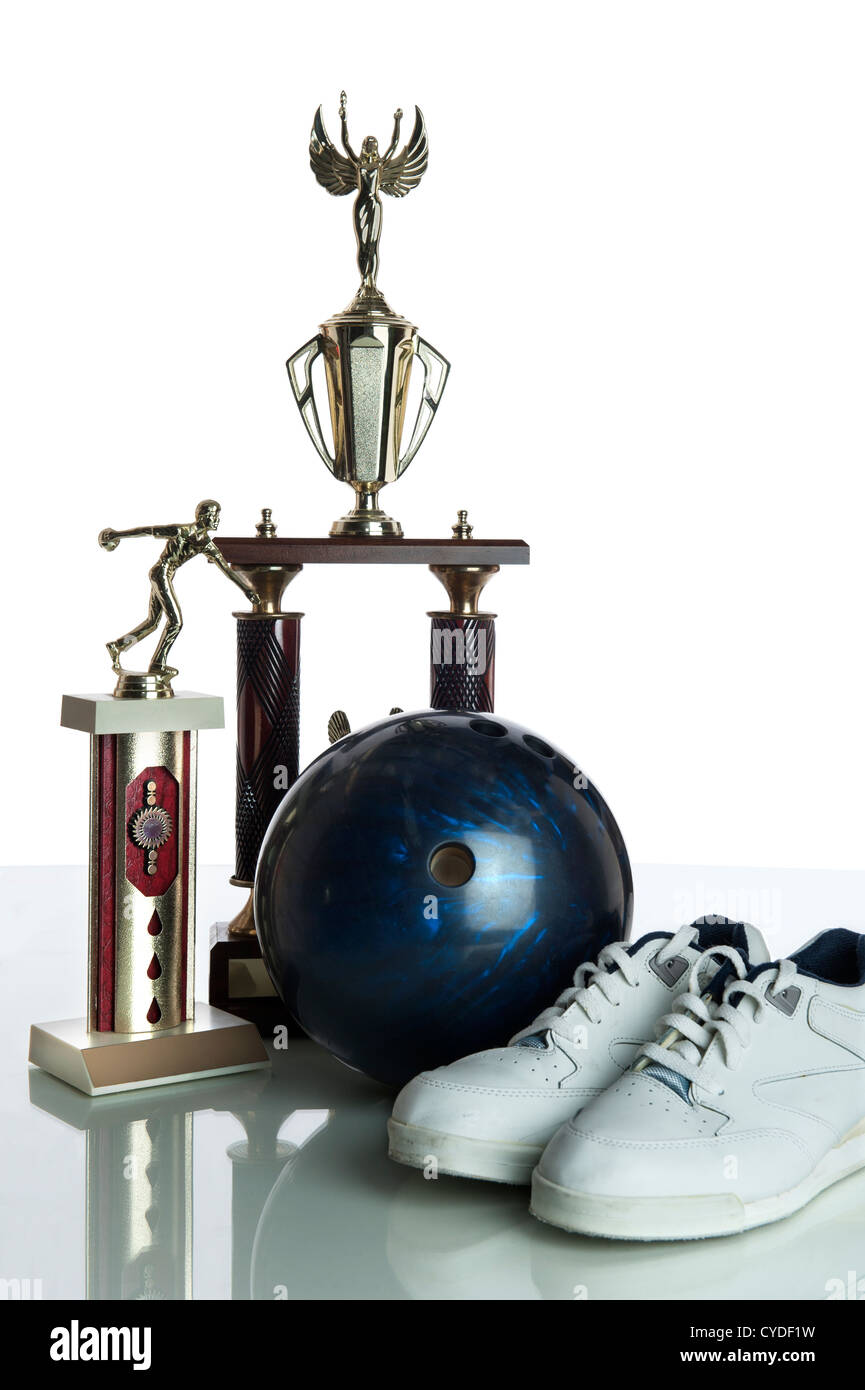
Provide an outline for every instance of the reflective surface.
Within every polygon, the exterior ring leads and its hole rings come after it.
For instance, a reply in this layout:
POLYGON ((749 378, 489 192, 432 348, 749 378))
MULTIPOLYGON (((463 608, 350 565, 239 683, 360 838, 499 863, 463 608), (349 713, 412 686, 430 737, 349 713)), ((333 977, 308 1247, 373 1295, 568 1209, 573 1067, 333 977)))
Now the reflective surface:
POLYGON ((349 1065, 382 1082, 398 1086, 421 1070, 505 1041, 559 995, 579 963, 628 931, 632 900, 631 871, 621 834, 603 798, 564 754, 519 725, 498 717, 449 710, 391 716, 341 740, 315 761, 286 794, 265 836, 256 875, 255 917, 265 961, 284 1001, 305 1031, 349 1065), (452 868, 461 854, 470 867, 456 878, 452 868))
MULTIPOLYGON (((3 870, 3 977, 19 984, 7 992, 0 1020, 0 1104, 3 1138, 0 1154, 0 1277, 7 1297, 91 1298, 420 1299, 818 1299, 848 1297, 865 1275, 865 1173, 840 1184, 788 1221, 734 1238, 663 1245, 623 1244, 572 1237, 530 1219, 524 1190, 443 1178, 431 1182, 385 1158, 390 1093, 341 1066, 309 1041, 293 1042, 275 1055, 273 1072, 91 1101, 25 1065, 27 1025, 35 1015, 72 1013, 83 994, 86 888, 83 870, 3 870)), ((862 927, 865 874, 683 869, 637 870, 638 931, 653 929, 671 917, 726 909, 758 920, 776 954, 791 950, 815 927, 837 921, 862 927)), ((198 886, 203 913, 217 913, 225 892, 225 868, 203 871, 198 886)))

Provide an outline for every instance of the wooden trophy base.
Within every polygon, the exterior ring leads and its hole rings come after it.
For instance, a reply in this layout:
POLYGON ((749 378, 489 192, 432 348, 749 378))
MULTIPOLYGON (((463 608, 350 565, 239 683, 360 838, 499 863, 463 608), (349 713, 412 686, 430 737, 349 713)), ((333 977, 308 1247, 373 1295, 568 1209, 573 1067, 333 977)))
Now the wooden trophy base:
POLYGON ((83 1018, 31 1025, 29 1061, 92 1097, 125 1091, 266 1068, 271 1063, 255 1028, 247 1022, 202 1003, 195 1004, 195 1017, 175 1027, 148 1034, 122 1034, 110 1032, 89 1032, 83 1018))
POLYGON ((288 1036, 299 1037, 305 1036, 283 1005, 268 975, 256 935, 237 935, 230 933, 228 922, 218 922, 210 928, 210 964, 209 999, 212 1006, 254 1024, 263 1037, 272 1039, 277 1028, 284 1028, 288 1036))

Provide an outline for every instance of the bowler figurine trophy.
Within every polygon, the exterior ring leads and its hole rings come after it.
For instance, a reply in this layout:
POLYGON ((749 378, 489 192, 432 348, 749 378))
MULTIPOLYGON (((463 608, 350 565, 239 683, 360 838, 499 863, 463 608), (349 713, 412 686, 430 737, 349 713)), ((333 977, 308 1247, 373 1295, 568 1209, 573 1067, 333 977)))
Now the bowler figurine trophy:
POLYGON ((172 690, 176 670, 166 661, 183 623, 172 580, 179 566, 202 554, 249 594, 249 585, 230 569, 210 537, 219 522, 219 505, 210 500, 199 505, 194 522, 102 531, 99 543, 108 551, 128 536, 164 539, 164 550, 150 572, 150 599, 146 618, 122 637, 107 644, 117 678, 114 694, 65 695, 60 723, 91 735, 88 1001, 86 1018, 32 1025, 29 1060, 91 1096, 268 1066, 268 1057, 253 1026, 207 1005, 194 1003, 197 731, 224 727, 222 698, 172 690), (127 671, 119 664, 122 653, 155 631, 163 617, 165 624, 148 671, 127 671))

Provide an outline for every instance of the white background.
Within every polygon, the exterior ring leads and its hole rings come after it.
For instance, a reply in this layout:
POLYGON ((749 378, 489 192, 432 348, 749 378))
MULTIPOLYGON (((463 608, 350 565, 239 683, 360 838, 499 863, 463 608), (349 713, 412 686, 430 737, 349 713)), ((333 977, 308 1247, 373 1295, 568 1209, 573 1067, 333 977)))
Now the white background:
MULTIPOLYGON (((446 535, 458 506, 468 506, 478 535, 528 538, 533 565, 500 574, 486 593, 500 615, 497 708, 562 745, 600 785, 638 862, 849 867, 864 865, 861 615, 865 218, 865 8, 829 0, 532 4, 282 3, 7 3, 0 33, 3 513, 4 624, 2 850, 6 863, 82 862, 86 854, 87 740, 58 726, 61 692, 111 688, 104 642, 143 616, 153 544, 129 541, 109 556, 95 544, 100 527, 188 519, 203 495, 223 502, 223 534, 250 533, 262 505, 272 506, 281 534, 322 535, 351 500, 315 457, 289 393, 283 362, 356 288, 350 201, 329 198, 307 169, 307 133, 320 100, 334 135, 339 91, 348 88, 354 144, 371 131, 388 140, 395 106, 424 108, 431 144, 430 169, 416 193, 385 205, 380 287, 454 365, 440 413, 414 466, 383 498, 411 536, 446 535)), ((428 618, 443 594, 425 569, 305 570, 288 593, 303 612, 303 761, 320 751, 330 710, 342 705, 357 724, 428 701, 428 618)), ((175 650, 184 687, 226 695, 228 730, 201 735, 200 861, 233 861, 234 587, 200 561, 178 577, 186 628, 175 650)))

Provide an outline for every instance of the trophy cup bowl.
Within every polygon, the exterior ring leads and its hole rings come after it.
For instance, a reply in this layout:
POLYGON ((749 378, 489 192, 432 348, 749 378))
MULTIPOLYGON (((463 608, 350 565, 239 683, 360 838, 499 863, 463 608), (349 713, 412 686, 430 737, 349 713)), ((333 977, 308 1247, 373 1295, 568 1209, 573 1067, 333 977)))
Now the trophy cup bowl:
POLYGON ((330 536, 402 536, 402 527, 379 507, 378 494, 384 485, 397 479, 408 467, 423 442, 440 401, 449 371, 449 363, 420 336, 412 323, 389 310, 375 290, 371 309, 364 301, 363 291, 348 309, 322 323, 319 334, 299 349, 286 363, 293 394, 312 442, 332 475, 354 488, 356 502, 352 511, 332 524, 330 536), (327 448, 314 391, 312 368, 320 355, 323 359, 333 440, 333 456, 327 448), (413 361, 419 359, 424 375, 421 399, 406 450, 401 453, 413 361))

